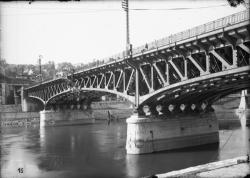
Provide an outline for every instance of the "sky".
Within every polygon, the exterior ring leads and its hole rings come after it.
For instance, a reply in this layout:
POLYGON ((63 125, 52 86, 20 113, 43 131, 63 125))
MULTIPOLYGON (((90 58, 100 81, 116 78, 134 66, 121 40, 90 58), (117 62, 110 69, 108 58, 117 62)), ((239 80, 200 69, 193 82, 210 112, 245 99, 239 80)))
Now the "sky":
MULTIPOLYGON (((121 0, 103 1, 79 1, 81 2, 36 1, 31 3, 25 2, 0 2, 0 57, 4 59, 11 64, 37 64, 39 55, 42 55, 42 64, 53 60, 56 64, 62 62, 70 62, 74 64, 85 63, 85 64, 94 60, 100 60, 121 52, 126 48, 126 23, 125 12, 121 6, 121 0)), ((130 14, 130 41, 134 47, 143 45, 156 40, 214 20, 235 13, 245 10, 246 8, 241 5, 235 8, 229 6, 226 0, 171 0, 159 1, 153 0, 141 1, 129 0, 130 14)))

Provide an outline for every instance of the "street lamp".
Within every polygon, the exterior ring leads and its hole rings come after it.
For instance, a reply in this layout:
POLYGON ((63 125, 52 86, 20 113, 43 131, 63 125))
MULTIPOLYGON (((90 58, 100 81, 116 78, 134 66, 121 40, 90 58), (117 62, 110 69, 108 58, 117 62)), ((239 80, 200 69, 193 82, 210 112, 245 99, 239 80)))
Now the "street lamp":
POLYGON ((39 62, 39 74, 40 82, 41 84, 43 79, 42 78, 42 70, 41 61, 43 57, 42 55, 39 55, 38 64, 39 62))
POLYGON ((129 28, 129 0, 122 0, 122 7, 126 13, 126 53, 128 54, 126 54, 128 57, 130 48, 130 43, 129 28))

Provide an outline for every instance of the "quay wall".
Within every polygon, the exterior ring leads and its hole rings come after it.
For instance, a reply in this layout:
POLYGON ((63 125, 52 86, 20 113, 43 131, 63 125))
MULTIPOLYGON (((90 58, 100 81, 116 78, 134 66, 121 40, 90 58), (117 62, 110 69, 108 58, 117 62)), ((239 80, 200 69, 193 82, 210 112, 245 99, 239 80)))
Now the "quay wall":
POLYGON ((17 105, 0 105, 0 113, 13 112, 21 112, 22 108, 21 110, 21 105, 19 104, 17 105))
POLYGON ((91 105, 93 117, 94 118, 98 120, 107 120, 112 119, 110 120, 122 119, 126 119, 130 117, 133 113, 133 107, 131 104, 131 103, 123 101, 101 101, 99 102, 93 102, 91 105))
POLYGON ((67 109, 69 110, 58 110, 60 111, 46 110, 40 111, 40 126, 55 126, 70 125, 89 124, 96 122, 94 121, 96 120, 92 117, 92 113, 91 110, 84 110, 86 111, 78 110, 73 110, 67 109))
MULTIPOLYGON (((91 104, 92 112, 92 117, 97 120, 107 120, 126 119, 130 117, 133 113, 133 108, 131 104, 127 102, 121 101, 105 101, 101 102, 94 102, 91 104)), ((11 127, 24 126, 34 124, 39 124, 40 118, 39 112, 21 112, 21 105, 0 105, 0 127, 11 127)), ((234 120, 238 121, 238 117, 235 113, 235 111, 238 107, 240 102, 240 94, 235 95, 230 95, 220 100, 213 105, 214 110, 215 108, 215 113, 220 123, 220 120, 234 121, 234 120)), ((250 99, 248 95, 248 104, 250 99)))
POLYGON ((133 110, 131 109, 95 109, 97 110, 93 110, 93 118, 97 119, 98 120, 107 120, 112 119, 110 120, 122 119, 126 119, 130 117, 133 113, 133 110), (109 114, 107 113, 110 113, 110 117, 109 119, 109 114))
MULTIPOLYGON (((73 117, 74 117, 78 118, 76 121, 79 121, 79 118, 85 118, 87 117, 90 118, 98 120, 110 120, 125 119, 131 116, 133 112, 133 110, 129 108, 122 109, 106 108, 105 107, 101 108, 95 107, 97 108, 93 109, 91 113, 75 110, 72 111, 71 114, 69 112, 54 112, 54 116, 47 116, 50 117, 56 117, 57 119, 61 116, 65 122, 66 120, 67 115, 71 121, 73 117), (73 116, 72 113, 73 113, 77 113, 73 116)), ((12 106, 6 106, 7 110, 4 110, 4 112, 0 111, 0 126, 1 128, 18 127, 22 127, 34 125, 40 125, 40 113, 38 112, 22 112, 14 107, 12 106)))
POLYGON ((23 127, 28 126, 35 125, 39 124, 40 118, 39 113, 37 112, 1 112, 0 115, 0 127, 23 127))

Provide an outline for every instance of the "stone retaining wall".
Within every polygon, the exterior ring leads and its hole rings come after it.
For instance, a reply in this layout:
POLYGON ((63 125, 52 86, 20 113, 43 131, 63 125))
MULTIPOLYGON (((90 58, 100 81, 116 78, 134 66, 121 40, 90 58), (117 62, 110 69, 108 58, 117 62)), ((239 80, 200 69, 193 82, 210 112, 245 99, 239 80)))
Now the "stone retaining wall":
POLYGON ((35 112, 10 112, 8 113, 0 113, 0 120, 1 124, 0 127, 4 128, 5 127, 21 127, 35 125, 39 124, 40 118, 39 113, 35 112))
POLYGON ((21 112, 21 105, 19 104, 17 105, 0 105, 0 113, 7 112, 21 112))
POLYGON ((99 109, 97 110, 93 110, 93 118, 100 120, 117 119, 126 119, 128 118, 133 114, 133 110, 131 109, 109 109, 111 110, 107 109, 99 109), (112 118, 109 118, 108 112, 110 113, 110 117, 112 118))
POLYGON ((55 111, 49 110, 43 111, 45 110, 41 111, 40 112, 40 126, 54 126, 71 125, 90 124, 94 123, 95 120, 92 115, 92 112, 87 110, 86 111, 78 110, 67 110, 55 111))

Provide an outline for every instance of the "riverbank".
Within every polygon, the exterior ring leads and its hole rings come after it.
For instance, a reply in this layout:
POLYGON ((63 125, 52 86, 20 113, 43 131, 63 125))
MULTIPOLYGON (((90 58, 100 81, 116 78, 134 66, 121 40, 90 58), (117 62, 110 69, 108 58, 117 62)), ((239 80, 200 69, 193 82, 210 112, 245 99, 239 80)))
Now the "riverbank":
MULTIPOLYGON (((98 102, 93 102, 91 105, 92 111, 91 118, 94 118, 96 120, 116 120, 129 118, 133 114, 133 109, 132 105, 128 102, 122 101, 102 101, 98 102)), ((35 126, 40 124, 40 116, 39 112, 21 112, 21 105, 0 105, 0 128, 7 127, 22 127, 26 126, 35 125, 35 126)), ((244 124, 249 125, 250 123, 250 109, 243 113, 235 113, 238 107, 240 102, 240 97, 238 96, 230 95, 229 97, 219 101, 214 104, 213 107, 215 110, 216 117, 218 118, 219 124, 221 126, 223 126, 225 122, 228 122, 236 124, 241 124, 242 121, 248 121, 244 124), (238 119, 245 117, 247 119, 238 119)))
MULTIPOLYGON (((88 112, 87 110, 85 115, 84 113, 85 111, 79 110, 75 110, 76 113, 81 112, 85 118, 89 116, 89 119, 102 120, 110 120, 108 121, 115 120, 125 119, 128 118, 133 113, 133 109, 131 109, 129 103, 121 101, 110 101, 108 102, 94 102, 91 106, 92 110, 88 112)), ((1 105, 0 108, 0 128, 7 128, 26 127, 33 126, 35 127, 40 125, 40 113, 38 112, 22 112, 21 110, 21 106, 19 105, 1 105)), ((83 124, 86 122, 82 122, 80 118, 76 120, 80 122, 77 122, 77 124, 83 124)), ((61 125, 72 125, 75 124, 71 122, 67 123, 67 122, 64 124, 58 124, 61 125)), ((62 112, 63 115, 66 112, 62 112)))
POLYGON ((241 156, 243 157, 238 157, 233 159, 229 159, 221 161, 214 162, 206 164, 188 168, 180 170, 168 172, 168 173, 152 175, 153 176, 148 176, 147 178, 151 177, 152 178, 181 178, 189 178, 193 177, 200 178, 219 178, 217 177, 224 178, 237 178, 250 177, 250 171, 249 156, 241 156))
POLYGON ((13 127, 25 127, 30 126, 39 125, 40 120, 40 116, 38 112, 3 112, 1 113, 0 114, 0 127, 3 128, 8 127, 6 128, 13 127))
MULTIPOLYGON (((40 124, 40 113, 38 112, 2 112, 4 113, 0 113, 0 128, 5 128, 33 126, 39 126, 40 124)), ((129 109, 96 109, 94 110, 93 110, 91 115, 87 114, 84 116, 98 120, 116 120, 125 119, 132 115, 133 110, 129 109)), ((78 111, 76 110, 76 113, 80 112, 78 111)), ((70 126, 73 123, 69 123, 70 126)), ((79 118, 78 121, 80 121, 79 118)))

